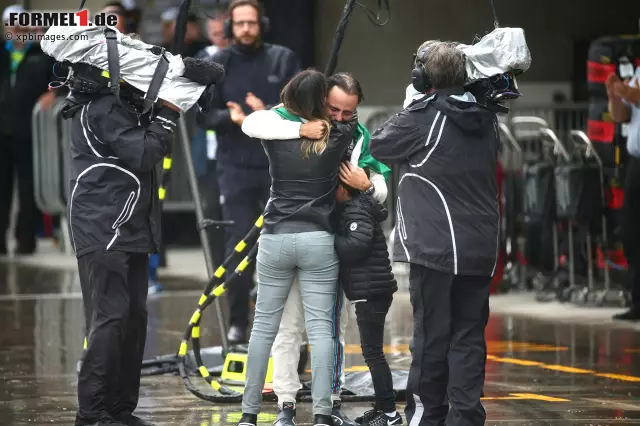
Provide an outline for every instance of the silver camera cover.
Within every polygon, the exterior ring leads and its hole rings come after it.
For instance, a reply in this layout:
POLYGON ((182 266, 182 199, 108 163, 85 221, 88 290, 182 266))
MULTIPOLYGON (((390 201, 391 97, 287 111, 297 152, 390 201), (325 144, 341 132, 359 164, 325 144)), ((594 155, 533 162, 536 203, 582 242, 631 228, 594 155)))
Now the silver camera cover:
POLYGON ((467 78, 467 83, 509 72, 517 75, 528 70, 531 64, 531 55, 524 36, 524 30, 520 28, 497 28, 482 38, 478 43, 471 45, 459 44, 458 48, 464 52, 467 58, 466 62, 467 78))
MULTIPOLYGON (((106 39, 103 26, 79 27, 65 27, 57 26, 49 29, 41 43, 41 47, 44 52, 59 62, 84 63, 92 65, 105 71, 109 71, 106 39)), ((120 75, 123 80, 140 90, 146 93, 161 57, 151 52, 153 46, 121 33, 113 27, 108 27, 116 31, 120 65, 120 75)), ((206 87, 183 77, 185 67, 180 55, 173 55, 168 52, 164 52, 169 62, 169 69, 160 88, 158 97, 180 108, 183 112, 189 110, 199 99, 206 87)))

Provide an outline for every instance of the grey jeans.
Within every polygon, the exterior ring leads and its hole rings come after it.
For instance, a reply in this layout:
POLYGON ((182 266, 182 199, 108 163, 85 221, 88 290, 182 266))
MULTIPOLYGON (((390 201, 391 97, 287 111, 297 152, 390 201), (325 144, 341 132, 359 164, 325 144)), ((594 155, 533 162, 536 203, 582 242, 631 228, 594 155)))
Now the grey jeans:
POLYGON ((265 234, 261 236, 257 257, 258 292, 253 327, 250 338, 247 371, 247 380, 243 397, 242 407, 243 413, 259 414, 262 395, 271 349, 278 331, 284 307, 294 280, 297 273, 304 309, 305 322, 311 353, 313 414, 330 415, 332 410, 331 392, 334 346, 332 331, 333 320, 332 315, 336 294, 339 264, 334 247, 334 236, 325 231, 291 234, 265 234))

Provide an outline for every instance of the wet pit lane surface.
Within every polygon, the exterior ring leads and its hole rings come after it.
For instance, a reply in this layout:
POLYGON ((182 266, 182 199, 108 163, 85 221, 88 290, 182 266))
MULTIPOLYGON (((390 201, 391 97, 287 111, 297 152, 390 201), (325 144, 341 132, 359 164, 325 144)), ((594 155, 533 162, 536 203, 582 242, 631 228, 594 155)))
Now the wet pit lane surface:
MULTIPOLYGON (((487 329, 488 357, 484 404, 488 414, 487 425, 601 425, 640 424, 640 334, 631 330, 601 326, 558 324, 523 318, 492 315, 487 329)), ((0 268, 0 368, 0 425, 73 425, 76 404, 75 377, 76 364, 82 352, 84 320, 78 280, 76 274, 1 263, 0 268)), ((215 405, 199 400, 186 390, 177 375, 143 377, 138 415, 161 425, 235 425, 241 413, 239 404, 215 405)), ((174 353, 199 297, 201 283, 184 281, 166 281, 166 291, 149 299, 149 330, 145 358, 174 353)), ((398 292, 387 320, 385 351, 393 368, 406 369, 410 362, 411 310, 407 293, 398 292)), ((348 371, 358 371, 365 368, 360 352, 357 328, 352 316, 349 323, 345 349, 348 371)), ((218 344, 217 329, 214 325, 214 311, 205 311, 202 323, 202 343, 206 346, 218 344)), ((370 403, 344 403, 344 411, 353 418, 370 408, 370 403)), ((258 423, 270 425, 275 418, 275 403, 266 402, 258 423)), ((299 403, 298 408, 298 425, 309 425, 312 419, 309 403, 299 403)), ((206 385, 202 379, 194 376, 193 382, 205 390, 206 385)))

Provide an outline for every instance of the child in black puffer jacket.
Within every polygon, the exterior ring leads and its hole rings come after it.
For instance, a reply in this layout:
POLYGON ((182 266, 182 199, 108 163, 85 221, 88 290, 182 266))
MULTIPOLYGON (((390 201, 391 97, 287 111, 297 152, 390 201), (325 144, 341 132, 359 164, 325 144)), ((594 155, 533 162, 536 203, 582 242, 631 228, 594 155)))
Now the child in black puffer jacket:
POLYGON ((381 225, 388 215, 387 210, 370 196, 340 183, 337 189, 336 194, 338 204, 337 209, 339 224, 335 238, 335 246, 340 262, 340 273, 339 277, 347 298, 355 304, 363 354, 370 371, 376 396, 376 408, 355 421, 364 425, 374 426, 401 425, 402 419, 395 406, 395 397, 391 372, 383 352, 384 328, 386 317, 393 299, 393 293, 397 291, 397 284, 393 276, 386 240, 381 225))

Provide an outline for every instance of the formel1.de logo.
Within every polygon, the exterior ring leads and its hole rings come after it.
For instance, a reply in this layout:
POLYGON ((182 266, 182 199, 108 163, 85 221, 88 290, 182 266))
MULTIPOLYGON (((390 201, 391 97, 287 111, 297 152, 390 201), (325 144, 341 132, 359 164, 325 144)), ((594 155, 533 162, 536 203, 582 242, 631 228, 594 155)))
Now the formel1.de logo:
POLYGON ((113 14, 100 13, 94 16, 93 21, 89 20, 89 9, 85 9, 75 12, 32 12, 10 13, 6 24, 12 27, 17 26, 29 27, 27 26, 38 27, 65 26, 115 26, 117 23, 117 15, 113 14))

